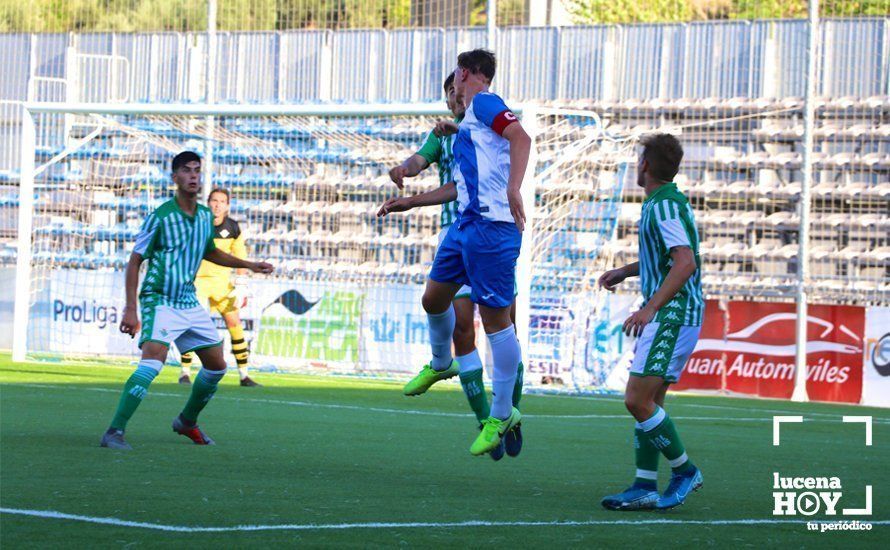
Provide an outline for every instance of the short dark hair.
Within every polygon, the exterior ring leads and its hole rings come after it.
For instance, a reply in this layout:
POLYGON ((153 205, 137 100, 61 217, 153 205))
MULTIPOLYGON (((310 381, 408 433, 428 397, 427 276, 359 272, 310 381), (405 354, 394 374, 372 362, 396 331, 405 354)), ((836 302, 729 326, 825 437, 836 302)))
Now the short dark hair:
POLYGON ((196 153, 192 151, 183 151, 175 156, 172 161, 172 171, 174 172, 183 166, 189 163, 194 161, 201 162, 201 157, 196 153))
POLYGON ((448 93, 448 89, 453 85, 454 81, 454 74, 452 71, 445 80, 443 87, 446 94, 448 93))
POLYGON ((658 181, 671 182, 679 171, 680 164, 684 155, 683 149, 678 139, 674 135, 663 133, 646 135, 640 140, 643 148, 642 156, 648 162, 650 175, 658 181))
POLYGON ((468 70, 472 73, 477 74, 482 74, 490 83, 493 79, 496 71, 496 60, 494 52, 484 49, 476 49, 459 54, 458 59, 458 67, 468 70))
POLYGON ((227 202, 231 202, 231 195, 229 190, 225 188, 217 187, 212 189, 208 195, 208 202, 212 197, 213 195, 219 193, 225 195, 227 198, 227 202))

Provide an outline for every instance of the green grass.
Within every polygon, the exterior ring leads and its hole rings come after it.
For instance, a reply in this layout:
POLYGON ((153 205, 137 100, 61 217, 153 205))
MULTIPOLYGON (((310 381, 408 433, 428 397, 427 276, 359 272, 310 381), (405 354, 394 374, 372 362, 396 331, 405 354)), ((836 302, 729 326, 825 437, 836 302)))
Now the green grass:
MULTIPOLYGON (((619 399, 534 396, 523 397, 525 448, 520 458, 496 462, 467 453, 476 429, 457 384, 444 385, 419 398, 403 398, 396 384, 337 378, 262 375, 263 389, 240 388, 230 375, 202 416, 201 425, 219 443, 213 447, 198 447, 171 432, 169 423, 184 404, 188 390, 176 384, 176 370, 168 368, 157 380, 127 429, 133 452, 100 450, 98 442, 112 415, 121 385, 133 368, 86 365, 13 364, 0 356, 0 505, 7 508, 43 510, 180 526, 210 526, 359 523, 366 522, 564 521, 772 519, 772 472, 793 476, 839 476, 844 486, 841 507, 861 507, 866 483, 874 485, 873 521, 890 519, 890 411, 857 407, 670 395, 666 407, 675 419, 692 458, 703 470, 706 485, 682 507, 666 514, 605 512, 599 505, 600 496, 623 489, 632 474, 632 423, 619 399), (808 423, 784 427, 781 447, 772 446, 772 410, 805 415, 808 423), (873 447, 865 447, 862 426, 840 423, 841 414, 874 415, 873 447), (445 414, 417 415, 414 410, 445 414)), ((151 547, 173 545, 260 547, 276 544, 319 546, 528 547, 675 547, 715 545, 738 547, 878 547, 890 530, 881 524, 869 532, 810 533, 804 525, 641 525, 404 527, 209 533, 177 533, 5 514, 0 515, 0 544, 4 547, 151 547)), ((666 484, 667 466, 663 462, 661 488, 666 484)))

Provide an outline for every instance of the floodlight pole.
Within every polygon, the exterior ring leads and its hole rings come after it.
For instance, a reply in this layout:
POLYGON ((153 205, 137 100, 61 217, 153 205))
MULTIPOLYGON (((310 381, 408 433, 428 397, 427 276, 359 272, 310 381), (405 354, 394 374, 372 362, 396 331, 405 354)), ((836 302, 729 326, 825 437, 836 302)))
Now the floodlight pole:
POLYGON ((811 189, 813 182, 813 165, 816 82, 816 70, 819 24, 817 0, 808 0, 808 12, 805 93, 803 115, 802 177, 799 201, 799 247, 798 251, 796 301, 797 305, 796 330, 796 345, 794 386, 792 401, 807 401, 808 397, 806 388, 807 372, 807 349, 808 303, 807 285, 809 278, 809 244, 811 189))

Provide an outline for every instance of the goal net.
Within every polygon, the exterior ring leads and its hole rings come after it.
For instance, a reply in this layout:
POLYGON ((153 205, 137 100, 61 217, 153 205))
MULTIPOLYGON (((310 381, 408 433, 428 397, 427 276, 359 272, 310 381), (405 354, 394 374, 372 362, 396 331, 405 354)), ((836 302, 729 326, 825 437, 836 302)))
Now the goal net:
MULTIPOLYGON (((247 304, 241 311, 255 369, 291 372, 325 372, 394 377, 413 373, 429 356, 427 323, 420 299, 436 248, 441 209, 433 207, 377 218, 379 205, 400 193, 386 172, 417 150, 434 124, 448 114, 437 106, 421 105, 298 107, 211 107, 118 105, 70 110, 45 105, 27 115, 23 167, 18 276, 28 290, 17 294, 17 358, 65 360, 127 359, 137 357, 136 341, 118 331, 124 303, 124 270, 142 221, 153 209, 174 196, 169 164, 174 154, 190 148, 204 156, 204 201, 210 188, 222 187, 231 193, 231 217, 242 226, 249 256, 275 264, 274 276, 250 276, 247 304)), ((612 302, 628 298, 604 295, 595 288, 596 277, 610 264, 604 244, 615 237, 625 180, 633 169, 633 139, 612 136, 593 112, 525 107, 517 110, 535 141, 535 153, 523 189, 530 220, 518 268, 518 323, 530 384, 586 389, 602 387, 617 360, 614 346, 596 346, 601 339, 619 337, 597 332, 608 323, 612 302)), ((416 194, 439 186, 434 167, 407 182, 405 194, 416 194)), ((484 350, 486 340, 477 318, 477 341, 484 350)), ((222 337, 228 337, 221 318, 215 317, 222 337)))

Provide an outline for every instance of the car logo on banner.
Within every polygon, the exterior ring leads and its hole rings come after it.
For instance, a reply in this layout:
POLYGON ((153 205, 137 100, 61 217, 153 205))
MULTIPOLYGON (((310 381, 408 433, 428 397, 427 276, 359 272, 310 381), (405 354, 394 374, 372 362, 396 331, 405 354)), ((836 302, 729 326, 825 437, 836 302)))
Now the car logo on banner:
MULTIPOLYGON (((796 313, 794 304, 739 302, 729 302, 723 310, 714 302, 709 301, 699 341, 677 388, 719 389, 768 397, 790 398, 794 386, 796 313)), ((810 305, 807 323, 807 388, 810 399, 817 400, 859 402, 862 390, 865 315, 864 308, 851 306, 810 305)))

